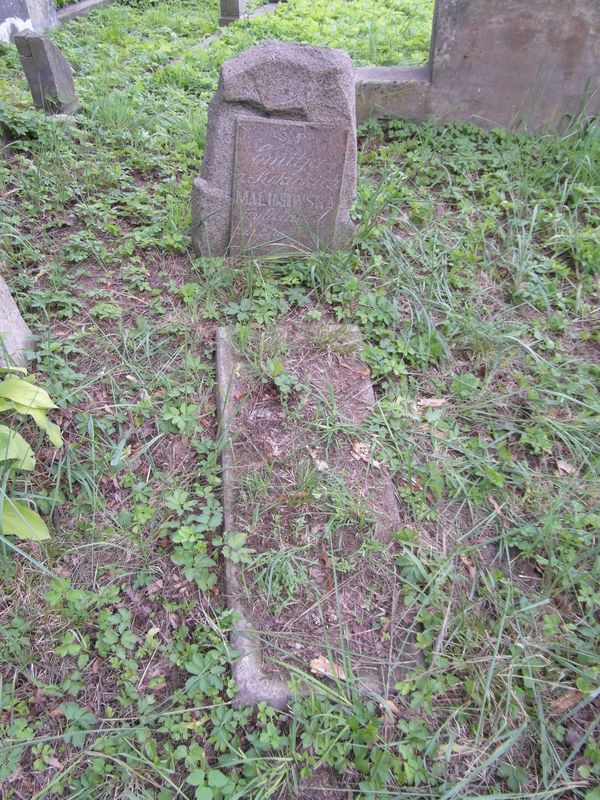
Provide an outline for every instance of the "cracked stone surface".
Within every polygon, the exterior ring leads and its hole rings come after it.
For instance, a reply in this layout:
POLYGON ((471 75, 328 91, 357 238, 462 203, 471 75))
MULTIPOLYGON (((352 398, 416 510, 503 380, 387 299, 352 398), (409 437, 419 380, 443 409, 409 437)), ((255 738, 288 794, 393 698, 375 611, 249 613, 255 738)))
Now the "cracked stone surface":
POLYGON ((284 254, 301 250, 346 248, 355 230, 348 213, 356 194, 356 135, 354 69, 348 54, 333 49, 272 41, 259 44, 223 65, 218 90, 210 104, 204 160, 200 175, 194 182, 192 192, 192 236, 195 249, 203 256, 223 256, 231 250, 243 254, 284 254))

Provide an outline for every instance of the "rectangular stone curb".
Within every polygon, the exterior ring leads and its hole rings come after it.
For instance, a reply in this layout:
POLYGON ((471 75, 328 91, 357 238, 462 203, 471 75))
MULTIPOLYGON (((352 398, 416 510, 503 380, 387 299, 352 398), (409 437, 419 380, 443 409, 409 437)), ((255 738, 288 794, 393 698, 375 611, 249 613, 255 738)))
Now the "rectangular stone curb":
POLYGON ((58 18, 60 23, 68 22, 69 21, 80 16, 84 16, 93 11, 109 5, 114 1, 112 0, 82 0, 82 2, 72 4, 63 8, 58 11, 58 18))
MULTIPOLYGON (((262 655, 259 637, 245 615, 245 610, 238 599, 240 584, 240 567, 225 558, 225 577, 228 606, 240 615, 240 619, 234 624, 231 635, 231 644, 240 657, 232 663, 232 672, 239 689, 235 702, 241 706, 253 705, 263 701, 275 708, 284 709, 292 695, 284 681, 267 677, 262 669, 262 655)), ((219 430, 218 441, 222 442, 222 486, 223 524, 224 532, 232 529, 233 491, 233 450, 229 430, 235 411, 231 390, 239 363, 230 341, 231 329, 218 327, 216 335, 217 400, 219 419, 219 430)))
POLYGON ((358 124, 373 118, 384 120, 401 117, 420 121, 429 118, 429 97, 431 89, 429 66, 419 67, 364 67, 355 69, 356 112, 358 124))
POLYGON ((32 333, 24 321, 16 304, 11 295, 7 285, 0 275, 0 366, 8 366, 8 363, 13 363, 17 366, 26 366, 25 350, 30 346, 32 333))

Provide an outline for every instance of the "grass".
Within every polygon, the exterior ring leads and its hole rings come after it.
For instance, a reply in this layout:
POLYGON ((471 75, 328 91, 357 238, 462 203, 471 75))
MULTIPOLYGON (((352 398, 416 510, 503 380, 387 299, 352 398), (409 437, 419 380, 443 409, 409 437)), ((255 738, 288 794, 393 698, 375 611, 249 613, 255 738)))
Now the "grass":
MULTIPOLYGON (((417 62, 427 57, 431 2, 387 2, 401 25, 382 25, 381 4, 288 1, 271 16, 233 25, 206 50, 193 46, 217 26, 217 4, 114 5, 51 34, 73 65, 84 112, 73 129, 34 114, 14 49, 0 50, 0 122, 17 140, 11 161, 0 163, 0 240, 4 274, 36 334, 34 369, 56 402, 66 447, 56 452, 28 429, 38 462, 35 474, 12 484, 52 525, 49 543, 23 543, 0 561, 0 784, 5 798, 226 798, 309 797, 315 786, 341 785, 350 797, 597 799, 600 779, 599 714, 598 305, 599 128, 575 126, 564 136, 485 132, 470 126, 393 123, 385 133, 372 123, 360 132, 356 247, 348 253, 242 264, 196 258, 189 250, 189 189, 201 162, 207 107, 222 61, 263 38, 297 39, 347 48, 357 64, 417 62), (402 602, 412 610, 422 666, 390 689, 387 708, 360 694, 352 681, 324 681, 299 668, 294 679, 311 689, 285 713, 235 708, 228 639, 232 621, 221 594, 219 438, 214 399, 214 331, 221 323, 268 335, 275 322, 298 312, 359 326, 379 402, 360 432, 394 484, 403 519, 392 558, 379 558, 383 576, 395 576, 402 602)), ((301 548, 283 549, 256 561, 256 586, 285 608, 309 569, 301 548)), ((331 404, 311 426, 324 452, 342 436, 331 404)), ((266 381, 286 377, 286 351, 279 349, 258 358, 266 381)), ((269 493, 270 475, 256 473, 248 491, 269 493)), ((314 475, 300 469, 293 476, 298 487, 314 486, 314 475)), ((349 500, 341 495, 327 513, 342 513, 349 500)), ((283 519, 281 542, 294 532, 283 519)), ((344 358, 340 342, 323 342, 344 358)))

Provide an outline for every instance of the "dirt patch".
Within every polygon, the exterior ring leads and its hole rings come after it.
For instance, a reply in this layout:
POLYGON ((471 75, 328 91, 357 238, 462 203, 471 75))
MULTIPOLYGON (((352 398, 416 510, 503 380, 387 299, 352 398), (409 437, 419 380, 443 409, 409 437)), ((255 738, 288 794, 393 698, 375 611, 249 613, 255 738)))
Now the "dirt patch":
POLYGON ((226 536, 241 533, 252 553, 227 566, 229 602, 244 615, 244 631, 254 633, 253 659, 263 678, 286 684, 282 663, 299 672, 356 683, 361 689, 384 695, 415 661, 412 621, 402 602, 402 583, 394 559, 403 551, 396 533, 403 527, 401 512, 384 466, 377 459, 377 441, 362 425, 374 409, 374 398, 368 370, 359 358, 363 346, 357 329, 323 323, 298 316, 265 333, 238 336, 222 328, 217 339, 221 420, 230 438, 224 458, 226 536), (256 644, 261 643, 259 659, 256 644))

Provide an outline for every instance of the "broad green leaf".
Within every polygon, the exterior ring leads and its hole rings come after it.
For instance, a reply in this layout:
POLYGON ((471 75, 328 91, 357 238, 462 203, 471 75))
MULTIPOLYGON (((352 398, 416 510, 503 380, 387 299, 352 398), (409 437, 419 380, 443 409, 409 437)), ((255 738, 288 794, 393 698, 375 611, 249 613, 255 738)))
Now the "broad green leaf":
POLYGON ((35 465, 35 458, 30 446, 26 441, 19 433, 4 425, 0 425, 0 465, 4 462, 10 462, 10 467, 17 469, 28 470, 34 469, 35 465))
POLYGON ((206 774, 204 770, 197 768, 190 772, 186 779, 187 783, 193 786, 198 786, 202 785, 205 781, 206 774))
POLYGON ((39 428, 45 431, 52 444, 58 449, 63 445, 59 426, 47 419, 45 411, 38 409, 33 409, 29 412, 39 428))
POLYGON ((9 498, 5 498, 2 507, 1 528, 4 534, 14 536, 21 539, 33 541, 41 541, 51 538, 48 529, 44 521, 37 512, 22 504, 9 498))
MULTIPOLYGON (((30 415, 34 420, 40 429, 46 432, 52 444, 57 448, 62 447, 62 440, 59 426, 48 420, 45 409, 27 407, 16 402, 12 401, 10 404, 10 408, 23 415, 30 415)), ((4 410, 0 398, 0 411, 4 410)))
POLYGON ((0 398, 4 398, 10 400, 14 403, 30 408, 45 409, 52 409, 57 407, 52 401, 47 392, 43 389, 30 383, 25 379, 17 377, 8 377, 0 382, 0 398))
POLYGON ((17 373, 23 375, 23 376, 27 375, 27 369, 22 367, 11 366, 9 367, 0 367, 0 375, 10 374, 17 373))
POLYGON ((208 774, 208 783, 210 787, 217 788, 224 788, 229 782, 229 778, 221 770, 213 769, 208 774))

